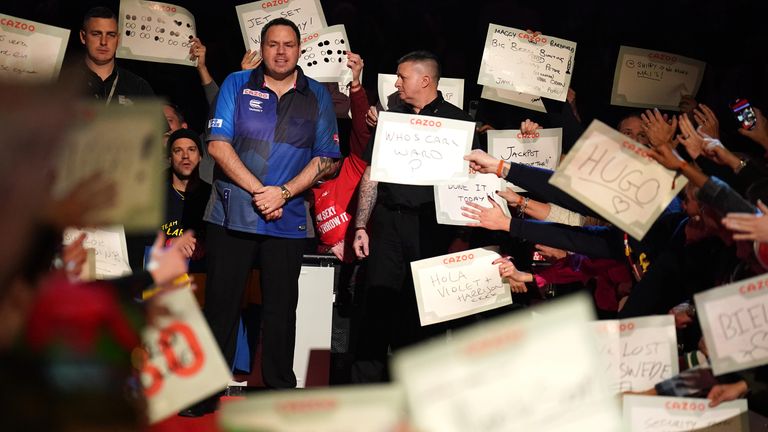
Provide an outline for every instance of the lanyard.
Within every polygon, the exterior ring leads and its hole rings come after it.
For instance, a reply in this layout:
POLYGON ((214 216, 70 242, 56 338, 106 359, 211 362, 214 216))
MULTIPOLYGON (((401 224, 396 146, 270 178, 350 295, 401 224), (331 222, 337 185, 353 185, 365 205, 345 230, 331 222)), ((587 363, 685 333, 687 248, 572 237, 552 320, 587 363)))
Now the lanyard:
POLYGON ((105 105, 109 105, 114 94, 119 77, 119 72, 116 72, 116 76, 114 81, 113 82, 112 86, 107 99, 105 105))

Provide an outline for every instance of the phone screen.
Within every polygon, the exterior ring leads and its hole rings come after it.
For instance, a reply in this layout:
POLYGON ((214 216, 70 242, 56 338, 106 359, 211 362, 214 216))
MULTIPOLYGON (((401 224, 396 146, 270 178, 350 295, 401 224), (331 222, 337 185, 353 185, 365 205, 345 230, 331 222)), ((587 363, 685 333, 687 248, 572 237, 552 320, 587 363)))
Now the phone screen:
POLYGON ((747 99, 737 99, 731 106, 732 111, 741 125, 743 129, 752 129, 756 121, 756 117, 754 112, 749 103, 747 99))

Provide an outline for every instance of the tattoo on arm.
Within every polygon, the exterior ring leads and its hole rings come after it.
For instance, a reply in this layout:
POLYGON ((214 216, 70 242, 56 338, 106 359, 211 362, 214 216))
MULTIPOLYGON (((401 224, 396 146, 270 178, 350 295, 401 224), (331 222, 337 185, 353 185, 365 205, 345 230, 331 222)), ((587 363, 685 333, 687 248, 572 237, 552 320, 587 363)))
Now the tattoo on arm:
POLYGON ((317 164, 317 171, 311 183, 314 184, 319 180, 328 175, 334 171, 338 168, 337 161, 334 159, 326 157, 320 157, 317 164))
POLYGON ((358 226, 363 226, 367 225, 377 198, 377 188, 378 182, 370 180, 370 167, 367 167, 360 182, 359 198, 355 224, 358 226))

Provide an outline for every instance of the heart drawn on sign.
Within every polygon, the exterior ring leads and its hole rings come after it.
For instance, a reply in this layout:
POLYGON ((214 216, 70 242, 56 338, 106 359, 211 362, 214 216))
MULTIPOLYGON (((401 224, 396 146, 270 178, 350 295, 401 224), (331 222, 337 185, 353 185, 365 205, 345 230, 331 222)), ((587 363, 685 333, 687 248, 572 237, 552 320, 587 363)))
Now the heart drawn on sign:
POLYGON ((612 204, 614 208, 616 214, 619 214, 630 209, 630 203, 626 200, 622 198, 619 196, 613 196, 612 200, 612 204))

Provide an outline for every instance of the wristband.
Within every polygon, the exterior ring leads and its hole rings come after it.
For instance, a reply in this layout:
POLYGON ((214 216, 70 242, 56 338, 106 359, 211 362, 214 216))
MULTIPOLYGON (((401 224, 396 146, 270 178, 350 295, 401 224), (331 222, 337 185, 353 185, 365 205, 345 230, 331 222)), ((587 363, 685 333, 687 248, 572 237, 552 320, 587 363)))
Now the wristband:
POLYGON ((364 227, 357 227, 355 228, 355 232, 359 231, 361 230, 366 232, 367 234, 367 228, 363 226, 364 227))
POLYGON ((497 177, 501 178, 504 164, 504 160, 500 158, 499 163, 496 172, 497 177))

